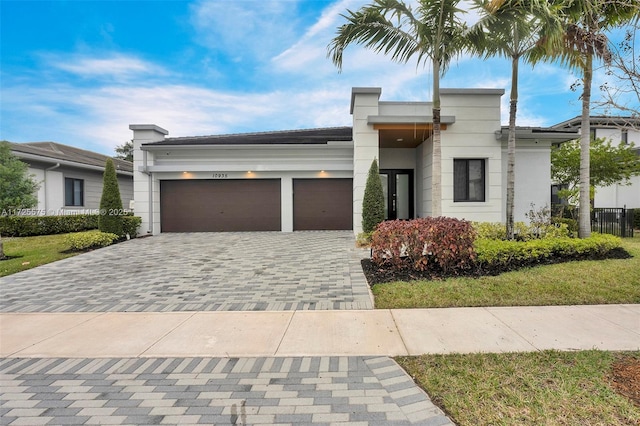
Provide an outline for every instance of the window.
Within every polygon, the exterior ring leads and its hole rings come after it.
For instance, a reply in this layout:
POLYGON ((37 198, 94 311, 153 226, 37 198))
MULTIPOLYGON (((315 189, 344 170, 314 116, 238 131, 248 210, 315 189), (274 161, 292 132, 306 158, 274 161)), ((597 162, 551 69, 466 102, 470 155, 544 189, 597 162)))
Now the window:
POLYGON ((81 179, 65 178, 65 206, 84 206, 84 181, 81 179))
POLYGON ((626 130, 622 130, 621 135, 621 145, 628 145, 628 131, 626 130))
POLYGON ((485 159, 454 159, 454 202, 485 202, 485 159))

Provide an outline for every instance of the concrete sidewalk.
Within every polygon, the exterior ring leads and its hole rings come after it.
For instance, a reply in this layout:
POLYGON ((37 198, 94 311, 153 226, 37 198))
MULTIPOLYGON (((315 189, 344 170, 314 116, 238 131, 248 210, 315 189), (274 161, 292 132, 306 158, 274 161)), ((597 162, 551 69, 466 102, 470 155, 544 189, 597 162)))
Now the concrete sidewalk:
POLYGON ((160 357, 250 357, 415 355, 426 353, 517 352, 550 349, 565 350, 596 349, 611 350, 640 350, 640 305, 597 305, 591 306, 516 307, 342 311, 220 312, 50 313, 0 313, 0 357, 69 358, 160 357))

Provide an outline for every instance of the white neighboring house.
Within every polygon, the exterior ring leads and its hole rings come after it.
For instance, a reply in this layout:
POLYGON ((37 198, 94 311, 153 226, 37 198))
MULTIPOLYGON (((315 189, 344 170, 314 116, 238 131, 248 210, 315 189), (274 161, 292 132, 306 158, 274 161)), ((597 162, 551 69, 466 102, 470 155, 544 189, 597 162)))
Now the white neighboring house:
MULTIPOLYGON (((604 138, 612 141, 613 145, 634 143, 636 154, 640 155, 640 118, 620 117, 592 116, 590 120, 590 130, 592 138, 604 138)), ((608 187, 595 187, 594 208, 621 208, 626 207, 635 209, 640 207, 640 176, 631 177, 631 185, 615 184, 608 187)), ((579 116, 558 124, 552 127, 561 130, 580 130, 581 120, 579 116)))
MULTIPOLYGON (((248 231, 353 230, 356 234, 361 232, 362 201, 368 172, 373 159, 378 159, 386 200, 387 219, 406 219, 431 216, 432 103, 426 102, 398 102, 380 101, 381 88, 352 88, 351 101, 352 127, 346 127, 225 135, 168 138, 168 131, 154 124, 132 124, 134 147, 134 196, 137 215, 142 217, 141 233, 216 231, 248 231)), ((500 101, 504 89, 441 89, 442 119, 442 215, 477 221, 505 221, 507 129, 500 125, 500 101)), ((518 128, 517 147, 515 220, 524 220, 532 202, 539 208, 550 202, 550 144, 576 139, 576 131, 545 128, 518 128)))
MULTIPOLYGON (((22 161, 28 164, 28 173, 34 175, 40 187, 37 193, 38 205, 29 213, 40 215, 56 215, 80 213, 98 213, 103 184, 103 174, 108 156, 70 146, 52 142, 30 142, 28 143, 10 143, 10 148, 13 154, 22 161)), ((133 164, 129 161, 113 158, 124 209, 128 209, 133 199, 133 164)))

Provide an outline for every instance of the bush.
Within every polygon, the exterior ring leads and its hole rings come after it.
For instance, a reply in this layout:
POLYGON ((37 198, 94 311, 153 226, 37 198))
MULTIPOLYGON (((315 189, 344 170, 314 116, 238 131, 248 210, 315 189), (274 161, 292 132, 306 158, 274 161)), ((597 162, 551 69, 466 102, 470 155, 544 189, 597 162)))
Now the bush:
POLYGON ((118 235, 111 233, 106 233, 96 230, 87 232, 70 234, 65 238, 65 242, 69 245, 71 250, 78 251, 103 247, 110 245, 115 241, 119 239, 118 235))
POLYGON ((573 238, 578 236, 578 221, 574 219, 569 218, 557 217, 552 217, 551 222, 557 226, 565 224, 567 228, 567 232, 568 236, 573 238))
POLYGON ((123 235, 123 222, 122 218, 125 214, 123 208, 114 163, 110 157, 106 162, 103 178, 103 189, 100 204, 100 215, 98 223, 98 227, 102 232, 111 233, 121 236, 123 235))
POLYGON ((601 256, 621 246, 620 238, 610 235, 593 233, 590 238, 582 239, 564 237, 560 238, 549 238, 526 241, 504 241, 492 239, 478 239, 475 243, 475 248, 477 255, 477 263, 482 269, 503 271, 523 266, 533 265, 546 262, 554 258, 560 258, 567 260, 595 256, 601 256))
POLYGON ((387 221, 379 224, 371 239, 372 261, 380 266, 385 264, 397 268, 405 267, 407 260, 413 269, 420 271, 437 268, 445 272, 470 267, 475 257, 475 252, 473 244, 476 234, 470 222, 453 218, 441 217, 429 217, 405 221, 387 221))
POLYGON ((123 236, 128 235, 132 238, 136 237, 138 233, 138 229, 140 226, 142 221, 141 217, 127 215, 122 217, 123 232, 123 236))
POLYGON ((377 225, 385 220, 384 211, 384 195, 377 162, 374 158, 370 167, 367 179, 363 198, 362 213, 362 227, 364 233, 370 233, 374 231, 377 225))
MULTIPOLYGON (((567 222, 563 222, 544 224, 528 225, 523 222, 514 222, 514 229, 515 239, 519 241, 526 241, 543 238, 559 238, 571 236, 567 222)), ((473 226, 477 233, 479 239, 483 239, 506 240, 506 231, 504 223, 494 222, 474 222, 473 226)))
POLYGON ((38 216, 4 216, 0 217, 0 235, 11 237, 21 237, 76 232, 94 229, 98 228, 98 215, 85 215, 38 216))

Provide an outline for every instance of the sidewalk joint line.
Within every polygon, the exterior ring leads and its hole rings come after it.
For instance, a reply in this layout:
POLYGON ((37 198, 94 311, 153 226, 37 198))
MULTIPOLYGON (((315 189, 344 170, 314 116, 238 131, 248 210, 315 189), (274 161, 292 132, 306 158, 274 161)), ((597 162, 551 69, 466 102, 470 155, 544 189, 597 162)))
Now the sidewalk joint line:
POLYGON ((273 357, 277 356, 278 353, 286 335, 289 329, 294 317, 298 311, 294 310, 291 315, 287 324, 280 340, 274 352, 273 357))
MULTIPOLYGON (((534 343, 530 341, 524 336, 514 329, 502 319, 488 309, 491 308, 497 308, 495 307, 482 307, 483 310, 488 313, 495 318, 501 323, 503 324, 516 335, 522 339, 524 341, 533 347, 536 351, 540 352, 544 350, 542 349, 537 347, 534 343)), ((518 307, 521 308, 527 308, 525 307, 518 307)))
POLYGON ((174 332, 176 329, 195 316, 200 311, 194 311, 186 318, 157 339, 156 341, 152 343, 145 349, 137 355, 136 354, 135 358, 143 358, 145 353, 147 352, 155 346, 162 340, 167 337, 170 333, 174 332))
POLYGON ((393 313, 393 309, 388 309, 389 312, 393 321, 394 326, 396 329, 401 340, 403 346, 405 350, 407 356, 411 355, 405 341, 404 337, 401 332, 396 321, 395 317, 393 313))

